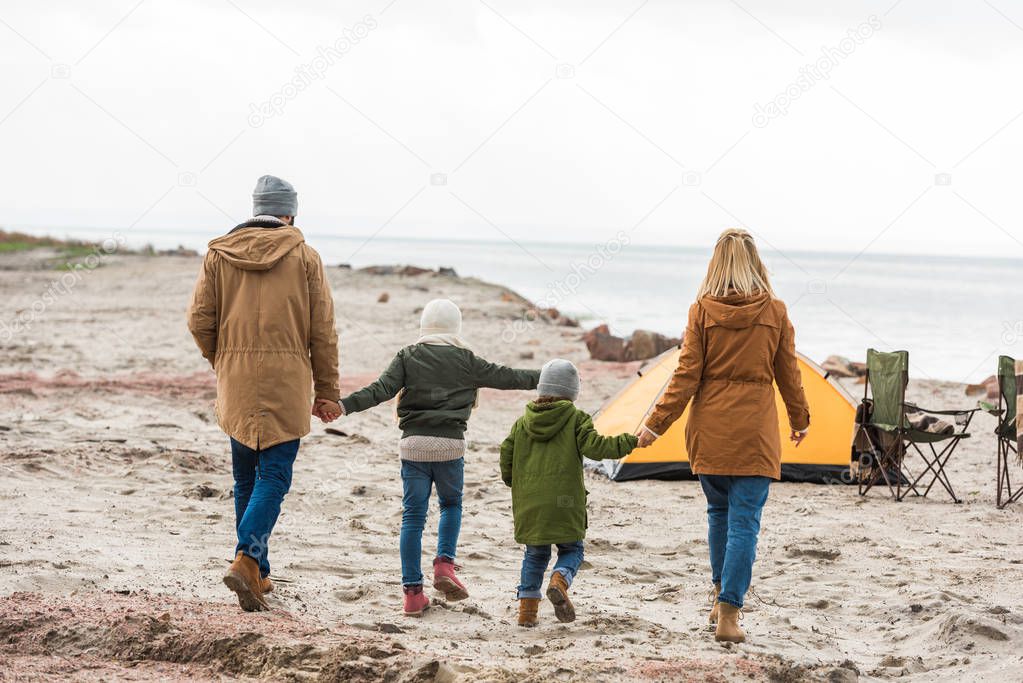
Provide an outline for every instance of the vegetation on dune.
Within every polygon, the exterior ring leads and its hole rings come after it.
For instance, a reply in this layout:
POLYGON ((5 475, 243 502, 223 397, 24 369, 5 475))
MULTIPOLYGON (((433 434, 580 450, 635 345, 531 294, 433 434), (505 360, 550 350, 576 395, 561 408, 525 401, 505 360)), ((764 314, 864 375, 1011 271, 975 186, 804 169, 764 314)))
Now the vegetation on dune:
POLYGON ((0 253, 23 251, 38 248, 54 248, 70 256, 80 256, 89 254, 96 248, 96 244, 78 240, 63 240, 50 237, 42 237, 0 229, 0 253))
POLYGON ((19 232, 0 229, 0 255, 21 253, 39 249, 48 249, 57 252, 53 257, 44 258, 40 263, 46 264, 55 269, 73 269, 85 259, 95 254, 103 253, 99 243, 70 239, 60 239, 47 236, 37 236, 19 232))
POLYGON ((151 243, 138 250, 126 247, 123 236, 114 232, 115 239, 111 238, 99 243, 74 239, 59 239, 47 236, 37 236, 0 228, 0 254, 23 252, 43 248, 55 250, 57 254, 55 258, 44 259, 52 264, 54 268, 73 268, 82 260, 94 255, 102 259, 114 253, 125 254, 140 254, 146 256, 170 256, 193 257, 199 256, 197 251, 181 245, 173 249, 156 249, 151 243))
POLYGON ((6 241, 0 242, 0 253, 7 252, 23 251, 35 247, 36 245, 21 241, 15 241, 6 241))

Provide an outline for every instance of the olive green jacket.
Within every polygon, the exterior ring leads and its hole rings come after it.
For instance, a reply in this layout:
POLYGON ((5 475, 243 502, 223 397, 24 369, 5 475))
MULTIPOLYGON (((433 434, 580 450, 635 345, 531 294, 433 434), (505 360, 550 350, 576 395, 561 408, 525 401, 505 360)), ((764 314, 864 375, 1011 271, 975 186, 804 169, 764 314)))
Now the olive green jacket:
POLYGON ((341 402, 346 414, 363 411, 393 398, 401 392, 397 408, 399 424, 404 436, 421 435, 460 439, 464 437, 468 418, 475 403, 478 389, 485 387, 500 389, 536 389, 540 371, 512 369, 485 360, 466 349, 453 346, 422 343, 403 347, 375 382, 343 398, 341 402))
POLYGON ((595 460, 622 458, 636 447, 637 439, 634 435, 601 436, 594 428, 591 417, 568 400, 543 404, 529 403, 524 414, 515 424, 500 448, 500 465, 503 482, 512 488, 512 501, 516 542, 527 545, 546 545, 579 541, 584 538, 587 525, 586 492, 583 479, 583 457, 595 460))

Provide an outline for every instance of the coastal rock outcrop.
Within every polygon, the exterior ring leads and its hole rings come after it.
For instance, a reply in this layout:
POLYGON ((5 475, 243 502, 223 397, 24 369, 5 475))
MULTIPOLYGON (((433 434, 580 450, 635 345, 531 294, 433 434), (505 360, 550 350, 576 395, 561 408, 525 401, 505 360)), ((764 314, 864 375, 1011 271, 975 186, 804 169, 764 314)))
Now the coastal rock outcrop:
POLYGON ((980 383, 967 385, 965 391, 967 396, 984 396, 989 400, 998 400, 1000 389, 997 377, 991 375, 980 383))
POLYGON ((590 354, 591 359, 603 361, 623 361, 625 340, 610 333, 608 325, 602 324, 585 333, 582 338, 585 343, 590 354))
POLYGON ((864 377, 866 374, 866 364, 852 361, 842 356, 834 355, 830 355, 825 361, 821 363, 821 368, 828 372, 831 376, 841 378, 864 377))
POLYGON ((578 321, 573 318, 562 313, 556 308, 539 306, 513 291, 507 289, 500 294, 501 302, 519 304, 522 308, 522 314, 523 318, 530 321, 541 320, 549 324, 566 327, 579 327, 578 321))
POLYGON ((670 338, 662 334, 647 330, 637 330, 627 339, 612 334, 605 323, 588 331, 582 338, 586 345, 592 359, 604 361, 625 362, 652 358, 679 344, 681 340, 677 338, 670 338))
POLYGON ((373 275, 390 275, 417 276, 437 272, 429 269, 411 265, 375 265, 358 269, 362 272, 373 275))

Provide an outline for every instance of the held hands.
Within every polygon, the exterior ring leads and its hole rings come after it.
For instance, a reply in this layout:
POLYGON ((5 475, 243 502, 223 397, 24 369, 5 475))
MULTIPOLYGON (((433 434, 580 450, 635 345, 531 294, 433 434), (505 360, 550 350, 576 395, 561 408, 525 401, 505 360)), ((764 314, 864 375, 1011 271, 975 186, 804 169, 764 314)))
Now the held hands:
POLYGON ((334 421, 344 413, 342 408, 339 403, 326 399, 316 399, 312 407, 311 414, 325 423, 329 423, 334 421))
MULTIPOLYGON (((659 438, 643 426, 637 433, 638 439, 638 448, 643 448, 651 445, 659 438)), ((790 439, 795 445, 798 448, 808 434, 808 430, 801 432, 795 430, 791 430, 790 439)))
POLYGON ((652 445, 658 437, 656 436, 650 431, 644 427, 641 427, 639 431, 637 432, 638 440, 637 448, 643 448, 652 445))

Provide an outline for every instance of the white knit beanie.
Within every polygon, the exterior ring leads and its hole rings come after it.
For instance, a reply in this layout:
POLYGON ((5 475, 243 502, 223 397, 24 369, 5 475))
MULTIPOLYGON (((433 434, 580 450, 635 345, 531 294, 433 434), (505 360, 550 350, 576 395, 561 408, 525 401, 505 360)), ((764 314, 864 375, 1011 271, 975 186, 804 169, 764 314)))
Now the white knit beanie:
POLYGON ((431 301, 424 307, 421 317, 421 326, 420 333, 421 337, 444 334, 449 335, 461 335, 462 319, 461 311, 455 303, 448 299, 436 299, 431 301))

